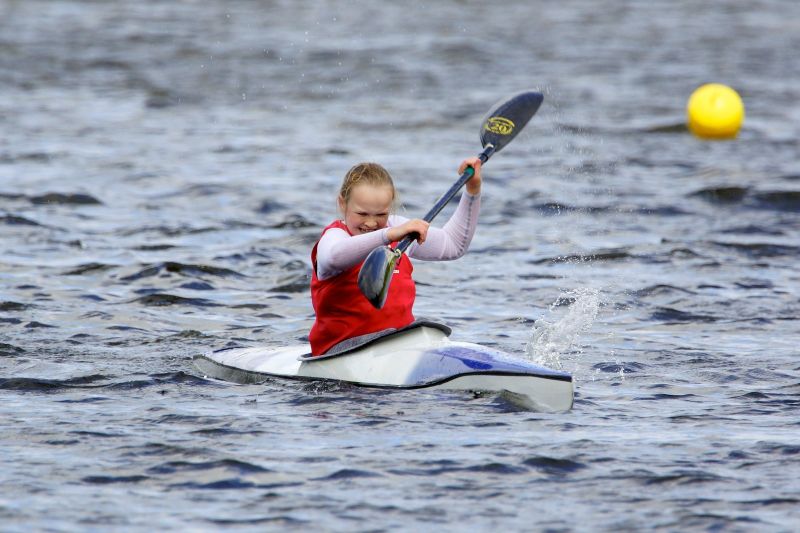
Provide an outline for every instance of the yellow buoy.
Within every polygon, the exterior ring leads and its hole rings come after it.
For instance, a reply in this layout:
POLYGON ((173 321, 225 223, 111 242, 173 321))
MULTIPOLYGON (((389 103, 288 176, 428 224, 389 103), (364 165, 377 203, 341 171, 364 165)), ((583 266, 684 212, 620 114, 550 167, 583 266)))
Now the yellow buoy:
POLYGON ((701 86, 693 92, 688 101, 687 108, 687 119, 689 130, 701 139, 731 139, 736 137, 744 120, 744 105, 738 93, 726 85, 713 83, 701 86))

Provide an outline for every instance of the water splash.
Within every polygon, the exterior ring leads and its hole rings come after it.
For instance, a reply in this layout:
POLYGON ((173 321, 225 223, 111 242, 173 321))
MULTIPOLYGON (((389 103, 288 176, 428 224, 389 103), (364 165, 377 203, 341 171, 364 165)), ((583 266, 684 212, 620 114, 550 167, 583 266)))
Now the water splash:
POLYGON ((530 338, 525 349, 527 355, 536 363, 553 368, 562 369, 561 356, 569 351, 577 342, 581 334, 589 329, 598 315, 600 304, 600 290, 592 288, 581 288, 573 290, 562 292, 550 306, 544 316, 537 320, 533 327, 530 338))

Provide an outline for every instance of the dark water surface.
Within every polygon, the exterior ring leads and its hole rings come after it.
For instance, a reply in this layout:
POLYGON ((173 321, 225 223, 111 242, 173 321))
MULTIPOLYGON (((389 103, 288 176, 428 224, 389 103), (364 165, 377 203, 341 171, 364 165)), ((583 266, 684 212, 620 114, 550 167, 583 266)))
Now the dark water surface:
POLYGON ((0 530, 19 531, 284 530, 531 530, 796 531, 800 522, 800 273, 800 60, 800 4, 793 2, 455 2, 121 2, 0 0, 0 530), (449 185, 461 158, 477 153, 480 118, 499 97, 527 87, 541 89, 547 100, 526 131, 486 166, 482 221, 469 255, 454 263, 417 264, 418 315, 440 318, 455 329, 454 338, 491 345, 575 373, 576 405, 567 415, 519 411, 501 397, 447 392, 382 393, 340 386, 277 381, 245 387, 205 380, 190 362, 194 354, 228 345, 285 344, 303 339, 311 323, 308 254, 322 227, 335 217, 335 193, 343 173, 357 160, 378 160, 396 176, 406 215, 421 215, 449 185), (683 129, 685 101, 697 85, 714 81, 734 86, 748 106, 745 128, 734 142, 698 142, 683 129))

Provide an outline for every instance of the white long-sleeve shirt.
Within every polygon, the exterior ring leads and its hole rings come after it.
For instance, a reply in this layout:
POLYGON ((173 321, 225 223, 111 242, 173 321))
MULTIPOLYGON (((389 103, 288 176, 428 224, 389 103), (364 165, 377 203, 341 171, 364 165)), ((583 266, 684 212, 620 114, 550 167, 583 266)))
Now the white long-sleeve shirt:
MULTIPOLYGON (((347 231, 337 228, 332 228, 324 233, 317 246, 317 256, 316 273, 319 280, 331 278, 362 262, 373 249, 390 243, 387 236, 389 228, 404 224, 410 219, 397 215, 389 215, 386 228, 355 236, 349 235, 347 231)), ((464 192, 454 213, 445 225, 441 228, 430 227, 425 242, 421 245, 415 240, 405 252, 410 257, 422 260, 452 260, 462 257, 466 252, 476 229, 480 205, 480 195, 474 196, 464 192)))

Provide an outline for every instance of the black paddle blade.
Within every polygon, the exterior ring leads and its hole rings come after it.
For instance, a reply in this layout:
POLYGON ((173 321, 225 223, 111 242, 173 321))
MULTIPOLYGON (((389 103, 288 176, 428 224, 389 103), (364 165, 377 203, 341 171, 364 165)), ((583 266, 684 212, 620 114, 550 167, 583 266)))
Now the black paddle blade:
POLYGON ((381 309, 385 303, 395 266, 402 253, 387 246, 382 246, 373 250, 364 261, 358 275, 358 286, 362 293, 376 309, 381 309))
POLYGON ((522 130, 539 108, 543 100, 543 94, 533 91, 528 91, 516 95, 498 104, 486 117, 481 128, 481 141, 483 148, 490 144, 494 146, 494 152, 498 152, 506 145, 522 130))

